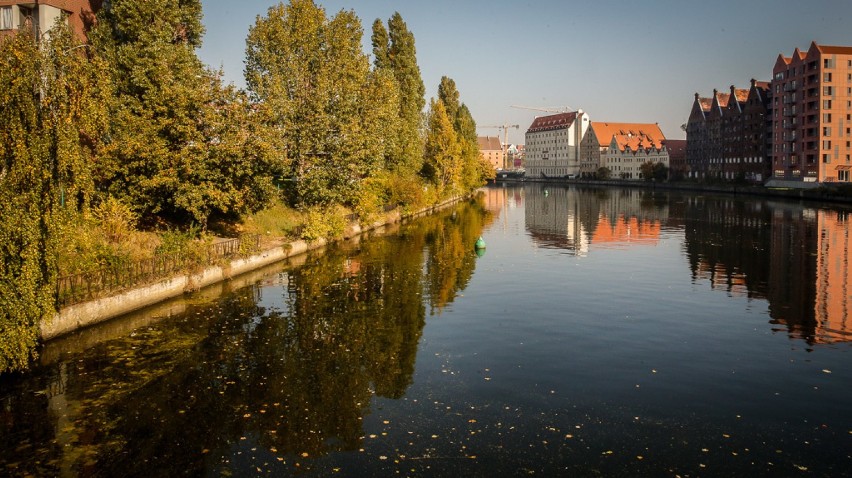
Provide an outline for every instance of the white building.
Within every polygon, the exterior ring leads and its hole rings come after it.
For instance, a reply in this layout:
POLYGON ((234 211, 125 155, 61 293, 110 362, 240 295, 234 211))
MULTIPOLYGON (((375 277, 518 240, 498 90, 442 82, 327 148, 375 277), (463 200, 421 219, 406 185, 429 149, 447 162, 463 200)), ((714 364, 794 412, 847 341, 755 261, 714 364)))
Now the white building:
POLYGON ((581 110, 573 112, 537 117, 527 131, 525 137, 525 145, 526 153, 525 162, 526 176, 534 178, 561 177, 575 177, 579 175, 580 169, 580 143, 589 126, 589 117, 581 110))
POLYGON ((653 136, 660 135, 655 138, 649 134, 636 134, 631 131, 624 134, 613 135, 604 158, 605 165, 611 172, 611 177, 617 179, 628 179, 637 180, 642 179, 641 166, 646 163, 661 163, 669 168, 669 153, 664 143, 665 139, 657 126, 653 136))

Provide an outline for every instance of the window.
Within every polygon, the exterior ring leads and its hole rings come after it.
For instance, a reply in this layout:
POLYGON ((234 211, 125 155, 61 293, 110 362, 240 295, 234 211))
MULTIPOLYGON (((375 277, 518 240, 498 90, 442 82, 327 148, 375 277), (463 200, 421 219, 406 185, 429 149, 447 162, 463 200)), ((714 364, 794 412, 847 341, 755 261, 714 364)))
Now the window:
POLYGON ((0 30, 10 30, 13 28, 12 15, 12 6, 6 6, 4 7, 0 7, 0 30))
POLYGON ((831 136, 831 128, 829 127, 823 127, 823 136, 831 136))
POLYGON ((832 73, 830 72, 826 72, 825 74, 824 72, 823 81, 826 82, 831 82, 832 80, 832 73))
POLYGON ((823 108, 827 109, 831 109, 832 107, 832 105, 831 100, 823 100, 823 108))
POLYGON ((842 170, 838 171, 838 180, 848 182, 849 180, 849 173, 851 173, 847 170, 842 170))
POLYGON ((829 96, 833 94, 833 88, 830 86, 825 86, 823 89, 823 94, 829 96))
POLYGON ((833 59, 827 58, 826 57, 823 61, 823 67, 826 68, 833 68, 834 64, 833 59))

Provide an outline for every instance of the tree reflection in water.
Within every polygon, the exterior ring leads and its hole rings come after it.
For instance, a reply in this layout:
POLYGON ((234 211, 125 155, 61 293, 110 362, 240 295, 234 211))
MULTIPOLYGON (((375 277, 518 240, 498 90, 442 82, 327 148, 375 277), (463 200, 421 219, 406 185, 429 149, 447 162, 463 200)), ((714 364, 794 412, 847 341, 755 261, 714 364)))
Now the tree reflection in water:
POLYGON ((374 395, 396 399, 402 397, 412 381, 417 347, 425 322, 426 305, 439 311, 468 283, 475 265, 472 245, 491 217, 480 200, 471 200, 456 208, 403 225, 400 234, 333 248, 284 273, 283 303, 266 309, 258 304, 263 293, 273 292, 260 286, 241 289, 211 305, 194 305, 181 315, 134 331, 128 336, 97 345, 80 355, 34 372, 26 381, 5 377, 0 435, 0 467, 16 474, 53 475, 72 474, 168 476, 206 471, 226 472, 233 460, 247 459, 294 464, 300 459, 345 450, 358 450, 363 438, 362 421, 374 395), (32 396, 35 381, 49 391, 32 396))

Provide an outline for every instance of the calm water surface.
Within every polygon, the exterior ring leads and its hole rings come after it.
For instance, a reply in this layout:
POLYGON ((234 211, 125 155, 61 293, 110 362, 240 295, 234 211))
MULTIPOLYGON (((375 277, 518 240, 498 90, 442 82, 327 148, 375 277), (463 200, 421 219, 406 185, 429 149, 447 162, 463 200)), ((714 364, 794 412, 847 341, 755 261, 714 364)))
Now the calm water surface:
POLYGON ((374 237, 278 265, 183 300, 167 303, 45 345, 37 368, 25 375, 0 377, 0 476, 267 476, 852 476, 852 288, 850 284, 848 211, 799 203, 631 190, 528 185, 489 188, 476 200, 374 237), (472 249, 480 234, 488 245, 481 258, 472 249))

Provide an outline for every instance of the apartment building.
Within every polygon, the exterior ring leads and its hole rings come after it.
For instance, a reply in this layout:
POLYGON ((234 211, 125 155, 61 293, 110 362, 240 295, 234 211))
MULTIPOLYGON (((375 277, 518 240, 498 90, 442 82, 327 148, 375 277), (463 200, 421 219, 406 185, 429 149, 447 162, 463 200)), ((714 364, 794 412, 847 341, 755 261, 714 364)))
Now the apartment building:
POLYGON ((538 117, 533 122, 525 134, 525 168, 527 177, 540 178, 577 177, 580 172, 580 143, 589 126, 589 116, 581 110, 578 111, 538 117))
POLYGON ((31 28, 38 38, 44 37, 57 20, 63 20, 68 22, 79 37, 85 39, 87 30, 94 24, 95 18, 94 13, 100 7, 104 0, 0 0, 0 38, 22 29, 31 28))
POLYGON ((813 41, 807 51, 796 49, 791 57, 779 55, 773 69, 772 89, 773 93, 772 139, 772 178, 808 182, 849 182, 852 168, 852 88, 852 47, 834 46, 822 46, 813 41))

